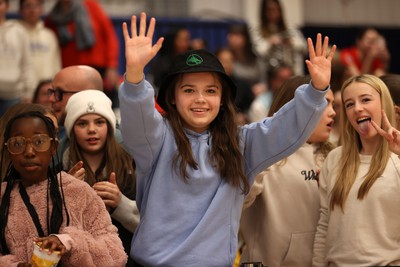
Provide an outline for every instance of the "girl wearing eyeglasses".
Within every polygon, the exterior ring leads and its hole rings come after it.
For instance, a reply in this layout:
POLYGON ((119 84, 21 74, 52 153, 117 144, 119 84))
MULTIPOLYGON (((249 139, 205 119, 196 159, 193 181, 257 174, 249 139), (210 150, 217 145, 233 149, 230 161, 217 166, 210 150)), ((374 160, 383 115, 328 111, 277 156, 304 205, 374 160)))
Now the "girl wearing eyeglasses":
POLYGON ((2 161, 8 156, 11 160, 4 181, 1 185, 0 222, 0 266, 30 266, 34 242, 39 243, 42 249, 48 249, 49 253, 58 252, 61 258, 61 266, 125 266, 127 259, 116 229, 112 224, 108 214, 102 202, 87 184, 64 172, 57 174, 49 167, 54 160, 58 143, 54 126, 51 120, 40 112, 26 112, 15 116, 8 122, 4 135, 5 142, 2 146, 2 161))

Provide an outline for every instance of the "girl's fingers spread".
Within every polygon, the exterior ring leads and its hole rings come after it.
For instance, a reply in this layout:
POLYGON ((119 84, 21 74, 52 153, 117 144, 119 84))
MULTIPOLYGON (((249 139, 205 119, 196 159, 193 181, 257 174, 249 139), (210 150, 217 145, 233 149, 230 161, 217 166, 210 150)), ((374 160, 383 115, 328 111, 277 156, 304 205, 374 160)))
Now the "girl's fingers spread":
POLYGON ((152 39, 154 34, 155 26, 156 21, 155 18, 151 18, 150 21, 150 23, 148 28, 147 37, 151 38, 152 39))
POLYGON ((315 46, 316 53, 315 51, 317 57, 318 56, 319 56, 323 53, 321 52, 322 46, 322 36, 319 32, 317 35, 316 48, 315 46))
POLYGON ((140 16, 140 27, 139 25, 140 29, 139 36, 145 36, 146 34, 146 13, 144 12, 142 12, 140 16))
POLYGON ((374 128, 375 128, 379 135, 380 135, 386 139, 386 140, 390 141, 394 140, 393 139, 392 135, 385 131, 378 125, 373 121, 371 119, 371 122, 374 128))
POLYGON ((312 62, 311 64, 310 60, 306 60, 305 62, 310 73, 311 75, 312 73, 312 62))
POLYGON ((125 42, 129 37, 129 36, 127 28, 127 23, 125 22, 123 22, 122 27, 123 35, 125 42))
POLYGON ((162 37, 161 36, 153 47, 153 53, 156 54, 157 54, 157 52, 161 49, 163 41, 164 41, 164 38, 162 37))
POLYGON ((337 47, 335 46, 337 45, 333 45, 329 54, 328 57, 329 60, 332 61, 334 55, 337 47))
POLYGON ((391 127, 391 125, 384 110, 382 110, 382 113, 383 123, 385 127, 391 127))
POLYGON ((326 57, 329 43, 329 38, 327 35, 324 39, 323 46, 322 54, 325 58, 326 57))
POLYGON ((131 31, 132 37, 136 37, 137 35, 137 28, 136 24, 137 18, 136 16, 132 16, 131 21, 131 31))
POLYGON ((371 122, 372 126, 376 129, 379 134, 383 134, 381 133, 384 132, 380 127, 380 126, 376 124, 372 119, 371 122))
POLYGON ((307 38, 308 48, 309 54, 309 58, 311 59, 315 57, 315 52, 313 42, 311 38, 307 38))

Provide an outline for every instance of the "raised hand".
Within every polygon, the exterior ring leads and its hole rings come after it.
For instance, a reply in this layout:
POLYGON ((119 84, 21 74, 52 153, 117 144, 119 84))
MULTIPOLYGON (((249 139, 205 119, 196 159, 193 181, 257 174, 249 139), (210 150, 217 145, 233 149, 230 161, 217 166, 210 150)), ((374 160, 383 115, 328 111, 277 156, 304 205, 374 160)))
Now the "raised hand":
POLYGON ((93 189, 94 189, 98 196, 100 196, 107 208, 108 209, 117 207, 121 199, 121 193, 116 182, 116 176, 114 172, 112 172, 109 177, 109 181, 106 181, 98 182, 93 185, 93 189))
POLYGON ((136 16, 132 16, 131 21, 131 37, 129 34, 127 25, 124 21, 122 27, 125 44, 126 70, 126 78, 128 82, 135 83, 139 83, 143 78, 143 72, 144 68, 157 53, 160 49, 162 45, 164 38, 159 38, 157 42, 153 46, 152 41, 156 22, 155 18, 151 18, 148 29, 146 23, 146 13, 142 12, 140 16, 139 34, 137 31, 137 20, 136 16))
POLYGON ((383 129, 373 121, 371 121, 372 124, 378 133, 388 141, 390 150, 394 153, 398 155, 400 155, 400 133, 396 128, 391 125, 388 119, 384 110, 382 110, 382 124, 384 129, 383 129))
POLYGON ((310 59, 305 61, 310 74, 312 80, 312 84, 316 89, 321 90, 326 89, 330 82, 331 76, 331 62, 334 54, 336 50, 336 45, 333 45, 328 55, 328 49, 329 39, 326 35, 322 44, 322 35, 318 32, 315 47, 315 49, 311 38, 307 38, 309 55, 310 59))

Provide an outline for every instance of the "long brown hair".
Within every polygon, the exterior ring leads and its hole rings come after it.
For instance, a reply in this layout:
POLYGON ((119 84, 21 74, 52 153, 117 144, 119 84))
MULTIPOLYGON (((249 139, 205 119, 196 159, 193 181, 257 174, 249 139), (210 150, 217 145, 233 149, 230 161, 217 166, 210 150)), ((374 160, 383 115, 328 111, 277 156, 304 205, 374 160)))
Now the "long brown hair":
POLYGON ((135 165, 134 161, 130 155, 115 139, 110 122, 106 119, 108 130, 105 145, 105 150, 102 163, 98 169, 93 172, 89 166, 87 161, 83 155, 76 139, 75 131, 71 129, 70 139, 69 156, 68 169, 73 167, 78 161, 83 161, 83 166, 86 170, 85 181, 91 186, 97 182, 102 181, 107 181, 112 171, 116 173, 116 181, 119 188, 124 195, 131 199, 135 199, 136 182, 135 165))
MULTIPOLYGON (((377 77, 373 75, 363 74, 363 75, 351 77, 344 82, 341 90, 342 98, 342 105, 340 123, 341 135, 344 141, 342 147, 342 155, 338 164, 339 170, 335 184, 332 190, 330 202, 330 208, 333 210, 336 205, 343 209, 346 200, 357 175, 360 163, 360 158, 359 154, 362 148, 360 137, 347 118, 344 103, 343 93, 350 84, 355 83, 359 83, 368 84, 380 94, 381 103, 390 123, 394 126, 394 108, 390 93, 386 85, 377 77)), ((384 171, 390 156, 389 144, 381 138, 381 142, 379 146, 372 156, 370 167, 367 173, 364 177, 363 182, 358 192, 357 198, 361 200, 365 197, 372 186, 377 179, 384 171)))
MULTIPOLYGON (((247 193, 250 187, 249 183, 244 173, 243 167, 244 161, 239 144, 239 129, 235 119, 236 117, 236 110, 230 88, 227 82, 216 73, 212 73, 215 79, 221 82, 222 88, 222 105, 216 118, 211 123, 208 130, 210 131, 212 141, 212 145, 210 153, 211 161, 217 163, 216 165, 222 178, 233 186, 241 188, 243 193, 247 193)), ((171 104, 175 98, 175 86, 182 78, 184 74, 180 74, 175 76, 166 91, 166 102, 168 107, 168 111, 165 115, 166 119, 170 122, 173 130, 178 150, 173 160, 174 166, 178 166, 179 161, 179 171, 184 180, 189 179, 185 169, 189 166, 194 169, 198 168, 197 163, 194 159, 190 143, 185 133, 180 116, 175 106, 171 104)))

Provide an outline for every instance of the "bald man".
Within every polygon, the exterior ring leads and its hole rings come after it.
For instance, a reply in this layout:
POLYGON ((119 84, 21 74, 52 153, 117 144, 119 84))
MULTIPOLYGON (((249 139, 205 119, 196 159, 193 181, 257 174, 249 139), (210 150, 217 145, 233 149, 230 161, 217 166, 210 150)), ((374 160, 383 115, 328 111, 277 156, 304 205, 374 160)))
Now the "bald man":
POLYGON ((91 89, 95 89, 103 91, 103 81, 101 76, 99 72, 94 68, 89 66, 83 65, 77 65, 75 66, 71 66, 61 69, 54 77, 52 83, 52 90, 50 95, 49 93, 49 100, 52 105, 52 109, 55 114, 60 125, 64 125, 65 115, 65 107, 67 103, 69 98, 75 93, 84 90, 91 89))

